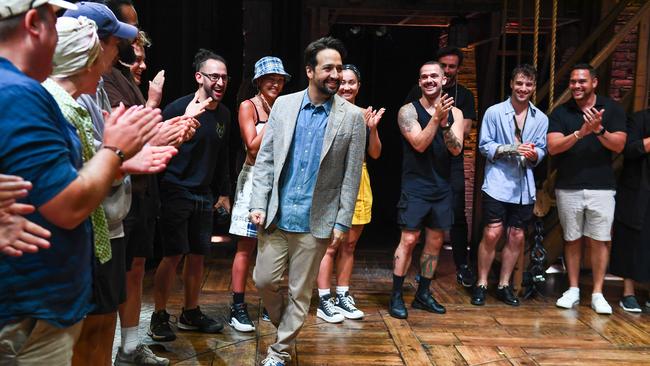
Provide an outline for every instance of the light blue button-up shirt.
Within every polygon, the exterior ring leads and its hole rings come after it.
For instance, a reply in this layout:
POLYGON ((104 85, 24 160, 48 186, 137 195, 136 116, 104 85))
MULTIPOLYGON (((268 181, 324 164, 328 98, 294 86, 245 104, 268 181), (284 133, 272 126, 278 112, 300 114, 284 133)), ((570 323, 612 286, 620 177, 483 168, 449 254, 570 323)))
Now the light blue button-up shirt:
POLYGON ((279 211, 278 228, 290 232, 305 233, 310 232, 310 211, 320 163, 320 158, 329 115, 332 107, 332 98, 322 105, 316 106, 311 102, 306 91, 298 115, 293 138, 288 155, 288 159, 283 170, 279 184, 279 211))
POLYGON ((509 98, 503 102, 492 106, 484 114, 481 127, 479 145, 479 150, 487 159, 485 170, 485 176, 482 190, 498 201, 519 204, 534 204, 536 197, 536 191, 533 173, 533 168, 541 162, 546 154, 546 137, 548 126, 548 117, 530 102, 522 135, 522 143, 534 143, 538 157, 537 161, 531 162, 527 160, 525 166, 521 166, 517 157, 506 156, 495 160, 494 156, 498 147, 502 145, 515 144, 515 112, 509 98))

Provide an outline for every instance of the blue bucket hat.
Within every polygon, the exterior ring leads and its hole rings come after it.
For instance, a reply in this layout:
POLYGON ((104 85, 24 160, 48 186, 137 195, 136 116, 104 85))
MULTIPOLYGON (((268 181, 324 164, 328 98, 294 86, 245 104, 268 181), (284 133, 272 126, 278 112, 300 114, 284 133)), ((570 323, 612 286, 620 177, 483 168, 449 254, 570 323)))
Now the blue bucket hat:
POLYGON ((291 78, 291 75, 287 73, 284 69, 282 61, 279 58, 271 56, 267 56, 262 58, 255 63, 254 70, 255 71, 253 79, 253 84, 259 78, 265 75, 270 74, 278 74, 284 77, 286 82, 289 82, 291 78))

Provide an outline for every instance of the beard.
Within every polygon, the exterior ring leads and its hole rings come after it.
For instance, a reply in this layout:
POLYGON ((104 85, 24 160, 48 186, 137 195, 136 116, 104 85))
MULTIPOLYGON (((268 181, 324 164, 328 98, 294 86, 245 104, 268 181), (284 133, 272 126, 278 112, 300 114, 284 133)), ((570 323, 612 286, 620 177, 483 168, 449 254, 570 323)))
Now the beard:
POLYGON ((336 86, 332 89, 329 88, 326 83, 329 79, 326 79, 316 84, 318 90, 327 95, 332 96, 338 93, 341 81, 339 80, 336 81, 336 86))

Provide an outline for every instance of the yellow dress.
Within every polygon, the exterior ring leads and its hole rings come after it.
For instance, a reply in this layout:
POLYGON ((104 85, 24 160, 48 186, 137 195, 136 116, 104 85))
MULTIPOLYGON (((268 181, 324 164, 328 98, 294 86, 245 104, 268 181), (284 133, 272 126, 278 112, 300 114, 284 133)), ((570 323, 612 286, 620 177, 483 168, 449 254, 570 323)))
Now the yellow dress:
POLYGON ((355 209, 352 221, 352 225, 365 225, 371 221, 371 214, 372 202, 373 200, 369 176, 365 161, 364 160, 362 168, 360 184, 358 195, 356 202, 355 209))

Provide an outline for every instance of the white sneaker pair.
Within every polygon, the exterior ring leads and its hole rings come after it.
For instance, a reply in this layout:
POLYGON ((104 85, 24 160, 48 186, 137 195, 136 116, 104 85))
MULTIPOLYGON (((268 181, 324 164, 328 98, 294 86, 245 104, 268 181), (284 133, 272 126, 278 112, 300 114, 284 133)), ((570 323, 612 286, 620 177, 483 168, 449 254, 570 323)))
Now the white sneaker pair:
MULTIPOLYGON (((569 288, 556 302, 556 306, 563 308, 570 309, 579 303, 580 295, 578 288, 569 288)), ((592 294, 591 306, 594 311, 599 314, 612 314, 612 309, 602 294, 601 292, 592 294)))

